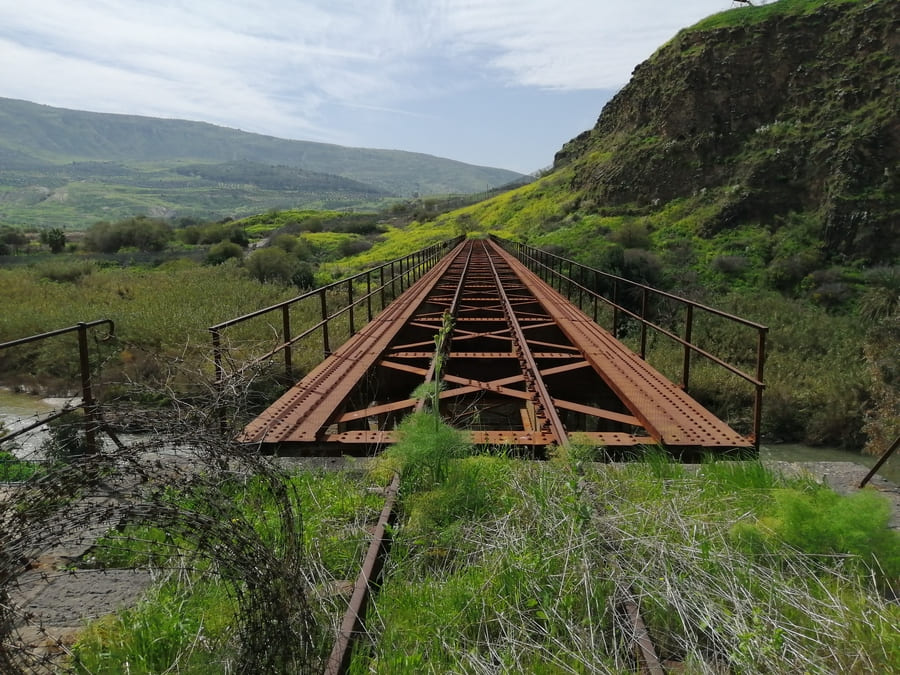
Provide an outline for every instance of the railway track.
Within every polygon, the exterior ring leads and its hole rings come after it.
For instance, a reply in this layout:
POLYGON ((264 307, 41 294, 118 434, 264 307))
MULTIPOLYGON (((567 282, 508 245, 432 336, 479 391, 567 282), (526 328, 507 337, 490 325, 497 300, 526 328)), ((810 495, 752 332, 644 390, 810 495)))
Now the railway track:
POLYGON ((421 404, 411 393, 434 375, 435 338, 450 317, 438 404, 442 417, 454 426, 467 430, 473 444, 537 448, 570 443, 573 437, 612 449, 657 443, 678 454, 702 449, 716 451, 753 447, 753 439, 738 434, 620 342, 494 242, 471 239, 460 244, 395 301, 244 429, 239 440, 286 454, 371 454, 395 440, 394 429, 399 420, 421 404))
MULTIPOLYGON (((407 291, 242 431, 240 440, 284 453, 335 454, 356 450, 368 454, 395 440, 393 429, 402 417, 424 406, 424 400, 411 392, 439 377, 443 385, 431 402, 451 425, 467 430, 472 444, 536 447, 569 444, 575 436, 613 449, 655 443, 677 451, 689 448, 724 449, 752 447, 753 441, 734 432, 492 241, 476 240, 461 243, 407 291)), ((394 478, 325 671, 330 675, 347 672, 355 639, 366 634, 365 619, 369 597, 378 587, 384 558, 388 555, 400 483, 394 478)), ((656 675, 664 672, 639 610, 625 583, 619 610, 627 621, 641 670, 656 675)))

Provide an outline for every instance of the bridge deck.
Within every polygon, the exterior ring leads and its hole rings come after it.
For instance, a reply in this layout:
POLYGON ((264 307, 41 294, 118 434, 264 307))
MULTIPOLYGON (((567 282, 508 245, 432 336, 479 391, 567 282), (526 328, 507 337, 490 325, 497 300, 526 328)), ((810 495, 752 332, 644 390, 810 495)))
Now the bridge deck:
POLYGON ((474 443, 532 446, 569 443, 574 437, 614 448, 656 443, 677 451, 690 448, 728 449, 753 447, 752 440, 735 432, 495 244, 485 241, 470 241, 462 244, 243 430, 239 440, 303 454, 333 454, 350 451, 371 452, 395 440, 394 425, 417 405, 413 390, 432 376, 435 339, 447 313, 453 317, 446 362, 441 374, 440 410, 443 417, 459 428, 467 429, 474 443))

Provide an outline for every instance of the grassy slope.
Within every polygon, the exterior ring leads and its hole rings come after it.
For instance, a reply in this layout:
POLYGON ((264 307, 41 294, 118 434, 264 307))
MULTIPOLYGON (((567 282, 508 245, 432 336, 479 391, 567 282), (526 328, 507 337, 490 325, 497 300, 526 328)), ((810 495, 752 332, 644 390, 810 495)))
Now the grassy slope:
POLYGON ((249 162, 257 165, 293 167, 348 178, 396 195, 478 192, 486 185, 499 186, 521 177, 513 171, 475 166, 419 153, 359 148, 278 139, 202 123, 66 110, 0 98, 0 157, 5 171, 0 171, 0 181, 7 187, 0 192, 0 217, 11 223, 63 225, 68 220, 89 221, 143 212, 153 208, 224 215, 244 215, 270 208, 303 205, 314 208, 372 204, 361 188, 348 195, 306 194, 296 189, 266 190, 264 185, 251 188, 256 169, 249 165, 231 187, 188 179, 174 172, 185 165, 201 163, 221 168, 249 162), (66 207, 60 205, 66 190, 76 191, 76 181, 86 181, 91 196, 84 201, 75 200, 66 207), (33 186, 57 190, 55 200, 46 200, 46 192, 33 186))

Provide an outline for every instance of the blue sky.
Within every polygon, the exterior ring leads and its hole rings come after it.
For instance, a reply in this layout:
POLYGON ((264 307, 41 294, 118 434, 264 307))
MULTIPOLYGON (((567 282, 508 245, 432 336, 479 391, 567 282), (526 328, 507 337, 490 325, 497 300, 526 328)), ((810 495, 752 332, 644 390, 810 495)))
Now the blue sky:
POLYGON ((0 0, 0 96, 73 109, 196 120, 286 138, 427 153, 471 163, 529 172, 548 166, 563 143, 594 124, 605 102, 628 81, 631 71, 678 31, 708 15, 735 6, 728 0, 113 0, 0 0))

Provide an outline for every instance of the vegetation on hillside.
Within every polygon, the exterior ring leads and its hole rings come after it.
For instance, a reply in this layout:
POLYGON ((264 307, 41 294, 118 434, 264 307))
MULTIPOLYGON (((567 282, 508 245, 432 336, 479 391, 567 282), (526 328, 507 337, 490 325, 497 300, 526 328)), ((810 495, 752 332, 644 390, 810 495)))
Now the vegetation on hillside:
POLYGON ((50 226, 72 229, 84 228, 101 214, 112 221, 142 213, 154 216, 216 218, 246 216, 273 208, 377 208, 391 203, 389 196, 408 198, 422 195, 478 192, 522 178, 520 174, 508 170, 475 166, 419 153, 344 147, 326 144, 278 139, 202 123, 72 111, 0 98, 0 221, 27 226, 50 226))

